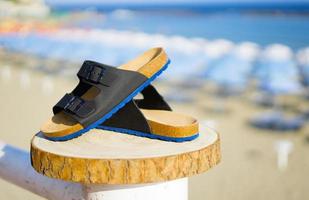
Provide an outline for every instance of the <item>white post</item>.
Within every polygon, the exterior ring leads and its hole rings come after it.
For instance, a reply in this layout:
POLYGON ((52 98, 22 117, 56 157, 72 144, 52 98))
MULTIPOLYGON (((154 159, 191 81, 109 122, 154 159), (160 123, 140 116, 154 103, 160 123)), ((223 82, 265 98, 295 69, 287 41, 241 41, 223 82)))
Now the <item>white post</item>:
POLYGON ((188 178, 185 178, 167 182, 146 184, 128 185, 82 185, 80 184, 67 182, 46 177, 36 172, 31 166, 29 153, 22 150, 6 144, 0 141, 0 178, 1 178, 21 187, 41 196, 48 199, 55 200, 67 200, 71 199, 80 200, 153 200, 163 200, 167 199, 180 200, 188 200, 188 178))
POLYGON ((88 200, 95 200, 99 199, 106 200, 172 200, 188 200, 188 178, 184 178, 177 180, 166 182, 151 184, 126 185, 103 185, 105 186, 97 185, 99 186, 94 185, 86 186, 85 189, 85 198, 88 200))
POLYGON ((280 140, 275 143, 275 149, 277 152, 277 165, 279 170, 281 171, 285 171, 288 166, 288 158, 290 153, 292 152, 293 148, 293 143, 291 141, 287 140, 280 140))
POLYGON ((82 199, 83 189, 81 185, 62 181, 46 177, 36 172, 32 167, 30 161, 30 154, 22 150, 6 144, 0 141, 0 178, 8 181, 16 185, 32 192, 43 197, 48 199, 55 200, 82 199))

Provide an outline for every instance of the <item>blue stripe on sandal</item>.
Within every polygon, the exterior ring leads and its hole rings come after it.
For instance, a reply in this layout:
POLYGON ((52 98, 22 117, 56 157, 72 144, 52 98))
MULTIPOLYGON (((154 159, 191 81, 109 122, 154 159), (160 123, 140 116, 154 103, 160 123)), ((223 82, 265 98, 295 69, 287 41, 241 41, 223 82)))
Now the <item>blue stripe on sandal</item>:
POLYGON ((119 133, 122 133, 132 135, 149 138, 152 139, 156 139, 173 142, 181 142, 190 141, 196 139, 199 135, 199 133, 196 134, 188 137, 182 137, 180 138, 172 137, 157 135, 150 133, 146 133, 133 130, 119 128, 103 126, 101 126, 101 125, 96 128, 99 129, 100 129, 112 131, 119 133))

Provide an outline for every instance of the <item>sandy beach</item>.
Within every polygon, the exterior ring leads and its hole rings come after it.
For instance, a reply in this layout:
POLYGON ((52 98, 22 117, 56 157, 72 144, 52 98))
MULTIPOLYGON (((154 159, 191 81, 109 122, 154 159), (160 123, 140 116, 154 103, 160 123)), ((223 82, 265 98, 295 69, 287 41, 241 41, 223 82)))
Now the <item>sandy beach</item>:
MULTIPOLYGON (((189 200, 197 200, 214 199, 219 200, 232 199, 245 200, 249 199, 256 200, 272 199, 277 200, 304 200, 309 198, 309 183, 307 179, 309 175, 309 143, 307 138, 309 134, 308 126, 296 133, 292 132, 283 133, 258 130, 249 126, 247 122, 252 116, 264 110, 250 102, 249 95, 229 98, 224 104, 227 112, 212 112, 210 108, 214 107, 216 99, 205 90, 190 90, 195 100, 191 103, 170 102, 175 111, 187 113, 197 117, 201 124, 214 126, 220 134, 222 149, 222 162, 217 166, 204 174, 190 178, 189 195, 189 200), (293 148, 289 157, 287 169, 279 169, 277 163, 277 153, 274 145, 283 140, 291 141, 293 148)), ((38 131, 41 124, 52 114, 51 108, 64 94, 72 89, 76 83, 76 79, 49 75, 24 67, 26 65, 35 66, 38 60, 28 59, 28 63, 9 60, 6 54, 1 53, 0 60, 0 89, 1 93, 0 106, 0 118, 1 124, 0 129, 1 139, 7 143, 28 150, 31 138, 38 131)), ((33 200, 41 198, 0 179, 0 199, 33 200)), ((155 84, 164 95, 173 89, 166 83, 157 83, 155 84)), ((185 89, 182 94, 186 96, 185 89)))

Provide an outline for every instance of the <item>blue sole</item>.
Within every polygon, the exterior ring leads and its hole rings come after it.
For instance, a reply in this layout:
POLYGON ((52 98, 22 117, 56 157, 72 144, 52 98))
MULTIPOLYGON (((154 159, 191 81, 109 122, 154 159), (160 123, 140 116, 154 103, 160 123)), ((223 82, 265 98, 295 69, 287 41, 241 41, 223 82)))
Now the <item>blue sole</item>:
POLYGON ((80 136, 84 133, 92 129, 97 127, 98 125, 102 123, 108 119, 115 113, 124 106, 132 99, 138 94, 154 80, 165 70, 166 70, 169 64, 170 64, 170 60, 168 60, 168 62, 157 72, 145 82, 141 85, 129 95, 120 103, 116 106, 108 113, 100 119, 87 127, 72 134, 61 137, 50 137, 44 136, 47 138, 54 141, 64 141, 72 139, 80 136))
POLYGON ((103 126, 98 126, 97 129, 101 129, 105 130, 114 131, 114 132, 126 134, 133 135, 141 137, 147 137, 145 138, 155 139, 172 142, 183 142, 190 141, 196 139, 199 135, 199 133, 196 134, 188 137, 184 137, 178 138, 165 136, 157 135, 149 133, 141 132, 133 130, 119 128, 103 126))

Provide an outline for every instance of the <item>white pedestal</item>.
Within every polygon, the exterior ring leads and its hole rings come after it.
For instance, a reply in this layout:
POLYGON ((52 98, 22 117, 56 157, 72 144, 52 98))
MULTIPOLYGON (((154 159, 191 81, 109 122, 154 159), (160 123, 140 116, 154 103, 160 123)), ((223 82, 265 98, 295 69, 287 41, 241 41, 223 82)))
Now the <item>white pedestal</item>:
POLYGON ((105 186, 97 185, 93 185, 85 186, 84 194, 86 195, 84 199, 91 200, 99 200, 97 199, 104 200, 188 200, 188 178, 184 178, 176 180, 167 182, 151 184, 125 185, 103 185, 105 186))
POLYGON ((22 150, 6 144, 0 141, 0 177, 3 179, 41 196, 48 199, 55 200, 120 200, 188 200, 188 178, 177 179, 177 180, 167 182, 146 184, 126 185, 85 185, 58 180, 49 178, 38 173, 31 167, 29 152, 26 152, 22 150))

